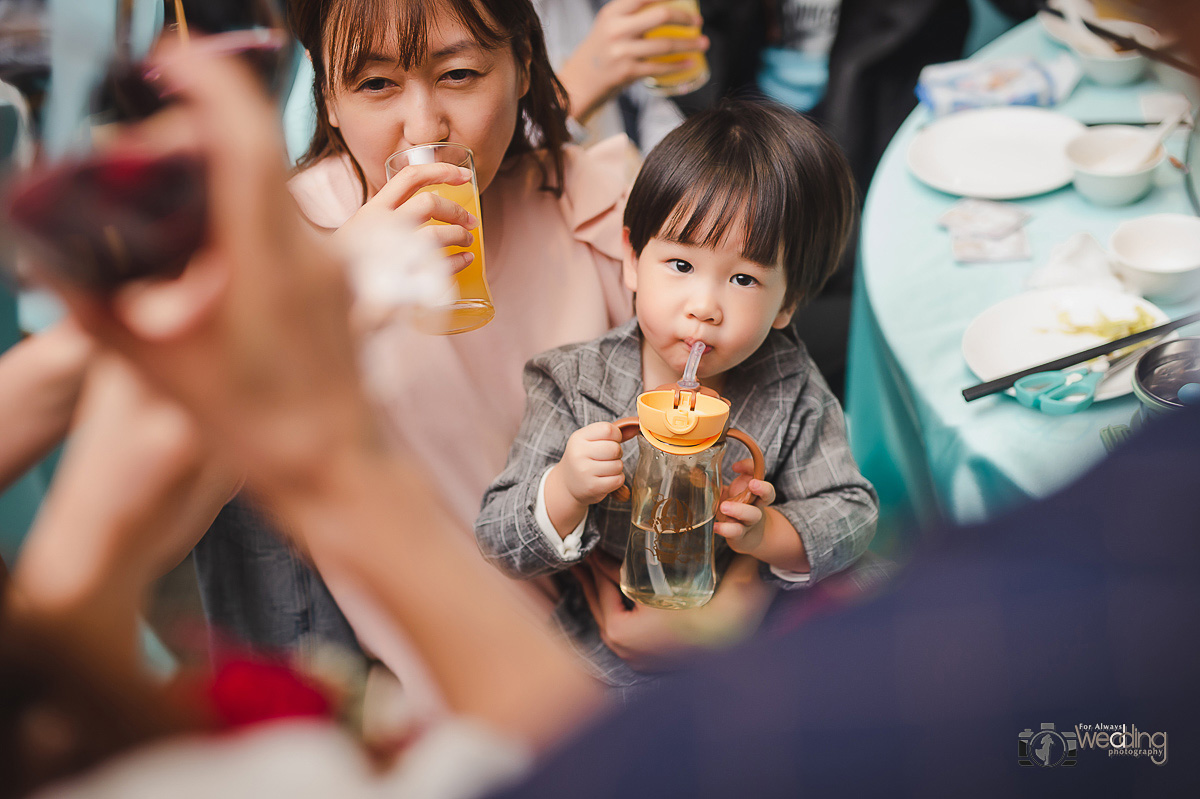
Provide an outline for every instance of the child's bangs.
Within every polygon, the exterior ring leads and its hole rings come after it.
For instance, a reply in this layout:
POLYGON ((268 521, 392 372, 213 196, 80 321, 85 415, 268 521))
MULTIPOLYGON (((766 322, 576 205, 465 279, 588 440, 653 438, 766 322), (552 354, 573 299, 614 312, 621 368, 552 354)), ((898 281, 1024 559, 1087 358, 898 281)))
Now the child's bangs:
POLYGON ((448 13, 463 25, 482 48, 493 49, 503 45, 511 38, 482 16, 478 8, 469 0, 341 0, 327 17, 323 41, 330 43, 327 60, 329 80, 336 86, 347 86, 373 60, 379 59, 397 64, 406 71, 422 63, 427 55, 429 27, 435 24, 439 16, 448 13))
POLYGON ((755 192, 751 190, 754 178, 743 171, 740 176, 721 174, 704 175, 686 189, 660 228, 657 237, 713 250, 740 233, 742 242, 741 257, 767 267, 778 266, 782 254, 784 238, 782 211, 772 199, 777 195, 772 192, 755 192))

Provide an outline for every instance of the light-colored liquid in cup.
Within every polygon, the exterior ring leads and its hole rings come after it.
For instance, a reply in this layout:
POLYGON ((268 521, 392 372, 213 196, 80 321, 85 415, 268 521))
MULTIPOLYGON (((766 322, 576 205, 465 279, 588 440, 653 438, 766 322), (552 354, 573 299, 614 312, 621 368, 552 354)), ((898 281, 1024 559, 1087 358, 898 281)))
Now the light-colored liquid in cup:
MULTIPOLYGON (((491 302, 481 298, 490 297, 484 267, 482 216, 480 211, 478 194, 472 182, 459 185, 438 184, 421 188, 417 192, 431 192, 460 205, 479 220, 479 225, 471 232, 475 239, 469 247, 446 247, 446 255, 464 252, 474 253, 474 260, 464 269, 453 276, 451 293, 440 307, 421 309, 415 316, 415 325, 424 332, 435 334, 452 334, 466 332, 483 326, 494 317, 495 309, 491 302)), ((439 220, 432 220, 428 224, 447 225, 439 220)))
MULTIPOLYGON (((709 78, 709 69, 704 54, 699 51, 694 51, 653 57, 646 60, 656 63, 669 64, 679 63, 689 59, 695 59, 694 65, 665 75, 646 78, 645 83, 652 90, 661 95, 674 95, 687 93, 696 89, 705 84, 709 78)), ((698 38, 702 31, 696 26, 669 24, 652 29, 644 34, 645 39, 668 38, 698 38)), ((662 4, 699 14, 699 9, 696 0, 663 0, 662 4)))
POLYGON ((684 609, 702 606, 712 598, 715 590, 713 527, 715 518, 711 517, 689 529, 656 531, 634 523, 628 546, 639 549, 639 557, 626 557, 622 565, 620 586, 623 593, 632 600, 649 606, 668 609, 684 609))

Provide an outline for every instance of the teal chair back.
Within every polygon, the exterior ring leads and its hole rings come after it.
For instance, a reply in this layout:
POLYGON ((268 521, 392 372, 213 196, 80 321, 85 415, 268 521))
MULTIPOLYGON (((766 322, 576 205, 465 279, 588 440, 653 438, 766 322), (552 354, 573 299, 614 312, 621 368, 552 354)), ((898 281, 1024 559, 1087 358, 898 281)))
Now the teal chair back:
MULTIPOLYGON (((34 470, 0 494, 0 555, 6 563, 11 564, 22 541, 31 524, 45 489, 44 477, 38 470, 34 470)), ((11 160, 20 130, 21 120, 14 105, 0 103, 0 171, 6 171, 11 160)), ((0 352, 5 351, 20 340, 17 318, 16 298, 5 284, 0 283, 0 352)), ((0 250, 0 259, 12 258, 11 252, 0 250)))
MULTIPOLYGON (((45 478, 41 470, 33 469, 0 495, 0 555, 7 564, 12 564, 21 543, 31 525, 46 487, 45 478)), ((17 326, 15 298, 6 287, 0 286, 0 350, 6 350, 21 338, 17 326)), ((9 257, 7 252, 0 257, 9 257)))
POLYGON ((988 0, 967 0, 971 13, 971 22, 965 43, 963 57, 969 56, 1015 25, 1015 21, 1000 11, 988 0))
POLYGON ((282 115, 286 144, 290 160, 294 163, 307 149, 314 133, 316 124, 316 114, 312 91, 313 87, 314 73, 311 63, 301 48, 296 47, 297 56, 293 78, 289 91, 284 94, 282 103, 283 107, 282 115))

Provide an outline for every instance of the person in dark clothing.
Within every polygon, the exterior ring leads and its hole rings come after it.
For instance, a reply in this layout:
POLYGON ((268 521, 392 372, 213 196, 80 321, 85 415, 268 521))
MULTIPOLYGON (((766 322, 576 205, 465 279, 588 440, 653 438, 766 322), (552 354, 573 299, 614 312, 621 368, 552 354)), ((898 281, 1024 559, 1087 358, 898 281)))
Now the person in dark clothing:
MULTIPOLYGON (((861 197, 865 197, 873 173, 889 141, 916 104, 915 88, 920 70, 927 64, 959 59, 971 20, 967 0, 904 0, 900 3, 877 0, 843 0, 828 62, 828 80, 821 100, 809 113, 846 151, 861 197)), ((839 398, 843 398, 856 245, 850 249, 822 294, 813 301, 808 317, 797 320, 799 336, 810 344, 815 361, 839 398)))
POLYGON ((666 682, 645 700, 596 724, 547 760, 536 775, 497 798, 636 796, 672 797, 927 796, 1015 797, 1075 795, 1180 796, 1184 785, 1200 785, 1196 759, 1182 755, 1200 745, 1200 690, 1194 676, 1200 667, 1200 587, 1200 511, 1194 498, 1200 490, 1200 412, 1189 412, 1150 429, 1065 492, 977 528, 945 530, 940 541, 918 556, 890 593, 853 609, 770 634, 697 670, 666 682), (1064 767, 1029 766, 1033 731, 1054 723, 1057 733, 1083 733, 1072 768, 1060 743, 1050 751, 1064 767), (1138 729, 1137 747, 1097 746, 1096 724, 1138 729))
POLYGON ((710 42, 707 58, 711 74, 708 83, 691 93, 673 98, 686 116, 713 106, 722 98, 753 91, 758 67, 759 54, 764 46, 767 27, 765 2, 738 2, 734 0, 697 0, 704 22, 702 30, 710 42))
MULTIPOLYGON (((846 150, 859 185, 865 191, 881 155, 903 121, 916 106, 915 88, 920 71, 925 65, 961 59, 971 20, 971 10, 966 0, 843 0, 837 30, 829 59, 829 80, 823 99, 812 113, 846 150)), ((996 8, 1014 20, 1026 19, 1036 13, 1038 0, 989 0, 996 8)))
MULTIPOLYGON (((836 18, 832 44, 828 50, 827 81, 822 87, 817 77, 795 95, 817 103, 792 103, 795 108, 812 116, 845 149, 862 198, 886 146, 916 104, 915 88, 920 71, 925 65, 961 59, 971 22, 969 0, 843 0, 839 3, 771 0, 761 3, 743 3, 732 0, 700 0, 705 33, 712 42, 708 55, 713 75, 708 86, 676 100, 687 114, 709 107, 721 97, 762 91, 785 103, 787 98, 759 83, 764 48, 786 46, 788 41, 825 39, 824 27, 836 18), (808 21, 815 30, 800 32, 791 29, 808 21)), ((843 397, 855 247, 851 247, 835 275, 797 323, 797 330, 838 398, 843 397)), ((1013 19, 1026 19, 1036 11, 1038 0, 989 0, 997 9, 1013 19)), ((820 64, 808 67, 820 73, 820 64)))

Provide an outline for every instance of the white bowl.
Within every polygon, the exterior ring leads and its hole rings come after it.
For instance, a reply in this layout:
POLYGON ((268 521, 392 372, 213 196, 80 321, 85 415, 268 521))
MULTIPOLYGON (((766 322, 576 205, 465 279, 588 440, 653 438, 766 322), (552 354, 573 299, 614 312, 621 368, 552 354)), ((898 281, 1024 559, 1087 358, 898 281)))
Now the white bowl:
POLYGON ((1175 302, 1190 298, 1200 291, 1200 218, 1182 214, 1155 214, 1126 221, 1120 224, 1111 237, 1110 248, 1114 256, 1114 268, 1127 284, 1148 299, 1175 302))
POLYGON ((1155 171, 1168 155, 1160 144, 1152 156, 1135 169, 1117 172, 1104 168, 1103 161, 1111 154, 1152 140, 1153 134, 1138 127, 1117 125, 1105 125, 1090 128, 1069 142, 1066 149, 1066 156, 1072 167, 1075 188, 1084 197, 1097 205, 1116 206, 1132 203, 1146 195, 1153 184, 1155 171))
POLYGON ((1139 81, 1145 74, 1147 59, 1136 51, 1114 52, 1110 55, 1096 55, 1071 48, 1080 62, 1084 73, 1095 83, 1106 86, 1125 86, 1139 81))

